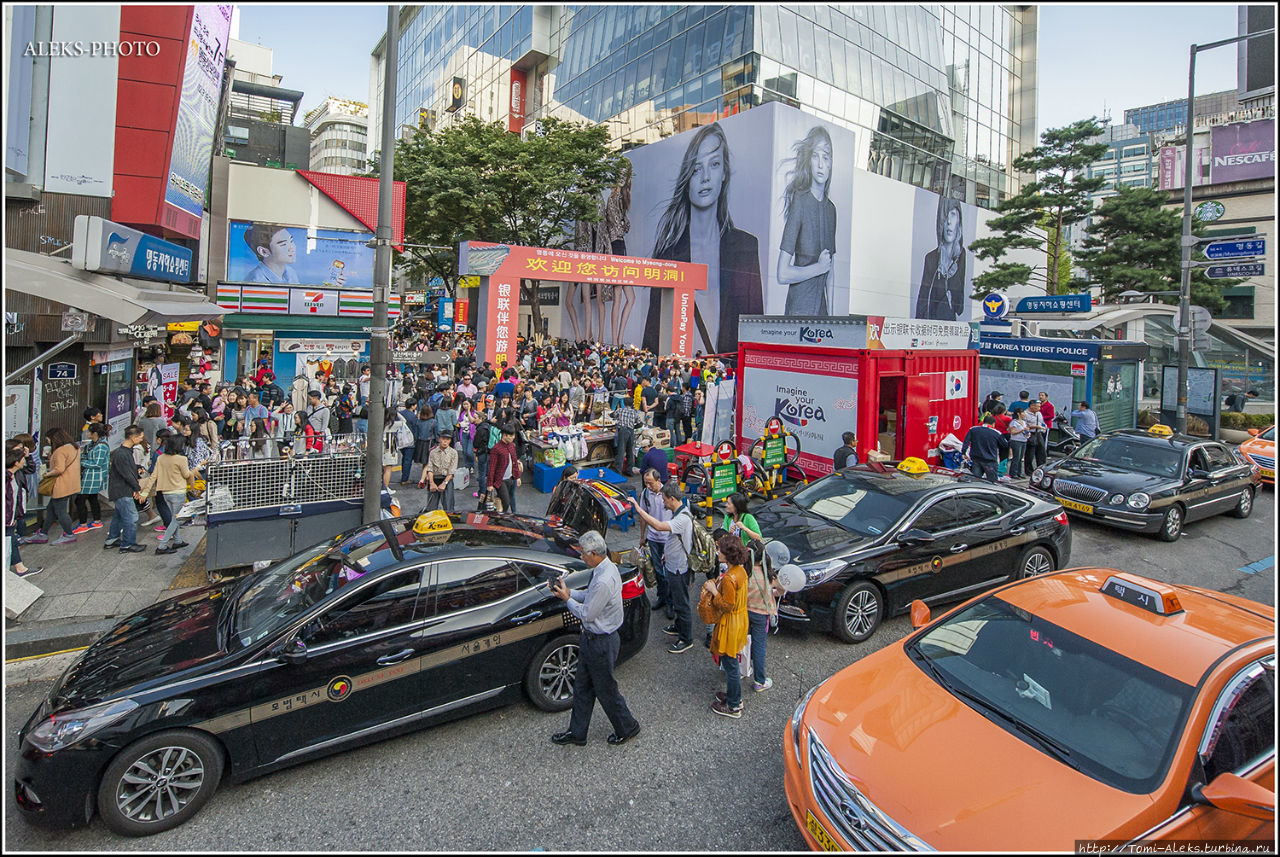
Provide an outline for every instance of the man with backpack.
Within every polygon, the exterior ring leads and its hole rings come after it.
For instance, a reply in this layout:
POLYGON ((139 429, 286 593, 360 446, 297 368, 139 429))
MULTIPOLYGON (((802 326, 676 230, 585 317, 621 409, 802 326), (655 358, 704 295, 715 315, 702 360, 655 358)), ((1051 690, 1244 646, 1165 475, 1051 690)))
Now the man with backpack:
POLYGON ((493 435, 498 431, 492 419, 492 414, 490 410, 485 410, 481 421, 475 425, 475 430, 472 442, 472 451, 476 459, 476 469, 477 483, 475 495, 478 499, 477 511, 485 511, 488 481, 487 479, 490 450, 496 441, 493 435))
POLYGON ((684 443, 684 437, 682 431, 682 420, 684 416, 684 399, 680 391, 679 383, 677 380, 668 386, 668 393, 665 403, 665 417, 666 427, 671 436, 670 446, 678 446, 684 443))
POLYGON ((662 521, 649 514, 635 497, 630 498, 633 507, 647 528, 670 533, 664 549, 663 564, 667 578, 667 595, 675 615, 674 623, 663 631, 678 638, 668 649, 668 653, 680 653, 692 649, 692 613, 690 603, 691 572, 704 573, 707 569, 707 551, 710 544, 710 564, 715 565, 717 561, 713 542, 703 526, 695 520, 685 502, 677 481, 673 480, 662 487, 661 493, 663 505, 672 515, 670 520, 662 521))

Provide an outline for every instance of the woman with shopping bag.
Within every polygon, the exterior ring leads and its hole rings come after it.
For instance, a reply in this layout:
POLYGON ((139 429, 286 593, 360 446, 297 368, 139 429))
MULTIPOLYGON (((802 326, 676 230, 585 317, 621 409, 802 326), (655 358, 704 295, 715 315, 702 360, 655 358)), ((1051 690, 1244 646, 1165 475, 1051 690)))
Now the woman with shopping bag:
POLYGON ((726 673, 726 691, 717 695, 711 706, 714 713, 733 718, 740 718, 742 713, 741 658, 750 658, 748 630, 748 576, 746 568, 750 563, 749 552, 737 535, 727 534, 720 537, 716 543, 719 561, 727 566, 718 579, 705 581, 698 607, 700 617, 709 624, 714 623, 710 648, 713 658, 726 673))

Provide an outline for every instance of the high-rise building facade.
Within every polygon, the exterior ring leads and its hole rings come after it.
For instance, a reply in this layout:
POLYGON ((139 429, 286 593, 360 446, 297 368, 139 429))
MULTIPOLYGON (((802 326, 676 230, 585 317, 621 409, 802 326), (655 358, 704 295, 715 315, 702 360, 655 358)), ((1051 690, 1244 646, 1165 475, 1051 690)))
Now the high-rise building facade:
POLYGON ((311 170, 346 175, 354 175, 365 172, 367 164, 368 106, 362 102, 330 96, 306 114, 304 124, 310 134, 311 170))
POLYGON ((269 48, 240 41, 232 38, 228 48, 229 63, 233 68, 229 97, 226 104, 226 113, 219 125, 224 129, 220 153, 234 160, 265 166, 305 170, 310 168, 310 150, 308 130, 294 124, 303 92, 282 87, 283 76, 273 72, 273 51, 269 48))
MULTIPOLYGON (((470 114, 486 121, 507 121, 513 130, 548 116, 606 124, 619 148, 631 149, 770 101, 781 101, 854 132, 859 141, 855 167, 991 208, 1018 189, 1021 178, 1011 167, 1017 156, 1036 144, 1036 7, 1007 5, 831 6, 776 6, 582 5, 402 6, 394 123, 402 131, 423 125, 433 127, 470 114)), ((380 136, 383 44, 377 45, 371 58, 371 131, 380 136)))

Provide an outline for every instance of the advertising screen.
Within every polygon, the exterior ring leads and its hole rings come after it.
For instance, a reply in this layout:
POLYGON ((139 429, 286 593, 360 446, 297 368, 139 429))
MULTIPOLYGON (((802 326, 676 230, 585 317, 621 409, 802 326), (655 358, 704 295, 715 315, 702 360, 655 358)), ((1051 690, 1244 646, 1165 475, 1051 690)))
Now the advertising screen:
POLYGON ((776 416, 780 418, 786 431, 799 441, 800 452, 799 463, 807 472, 828 473, 832 471, 832 454, 842 444, 841 433, 856 430, 858 383, 854 361, 848 359, 789 354, 780 355, 761 352, 747 352, 743 377, 743 410, 740 447, 764 435, 767 419, 776 416))
MULTIPOLYGON (((196 5, 185 61, 180 102, 164 201, 194 218, 194 231, 183 229, 185 234, 197 237, 205 200, 223 71, 226 58, 233 5, 196 5)), ((184 218, 189 226, 192 220, 184 218)))
POLYGON ((1274 118, 1246 123, 1237 123, 1212 127, 1211 132, 1212 172, 1213 181, 1219 184, 1229 182, 1263 178, 1275 178, 1275 139, 1274 118))
POLYGON ((321 229, 310 231, 305 227, 259 222, 232 221, 229 227, 227 282, 341 287, 347 289, 372 289, 375 251, 364 243, 373 237, 372 233, 321 229))

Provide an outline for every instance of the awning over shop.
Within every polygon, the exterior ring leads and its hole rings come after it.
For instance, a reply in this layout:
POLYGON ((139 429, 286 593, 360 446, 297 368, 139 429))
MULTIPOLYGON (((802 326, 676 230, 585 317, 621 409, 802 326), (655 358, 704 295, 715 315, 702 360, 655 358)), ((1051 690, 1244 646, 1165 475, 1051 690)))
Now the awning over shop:
POLYGON ((68 305, 126 325, 140 324, 161 325, 178 321, 197 321, 222 316, 226 311, 210 301, 200 292, 179 286, 165 288, 164 284, 109 276, 77 269, 68 261, 25 251, 5 249, 5 288, 68 305))

